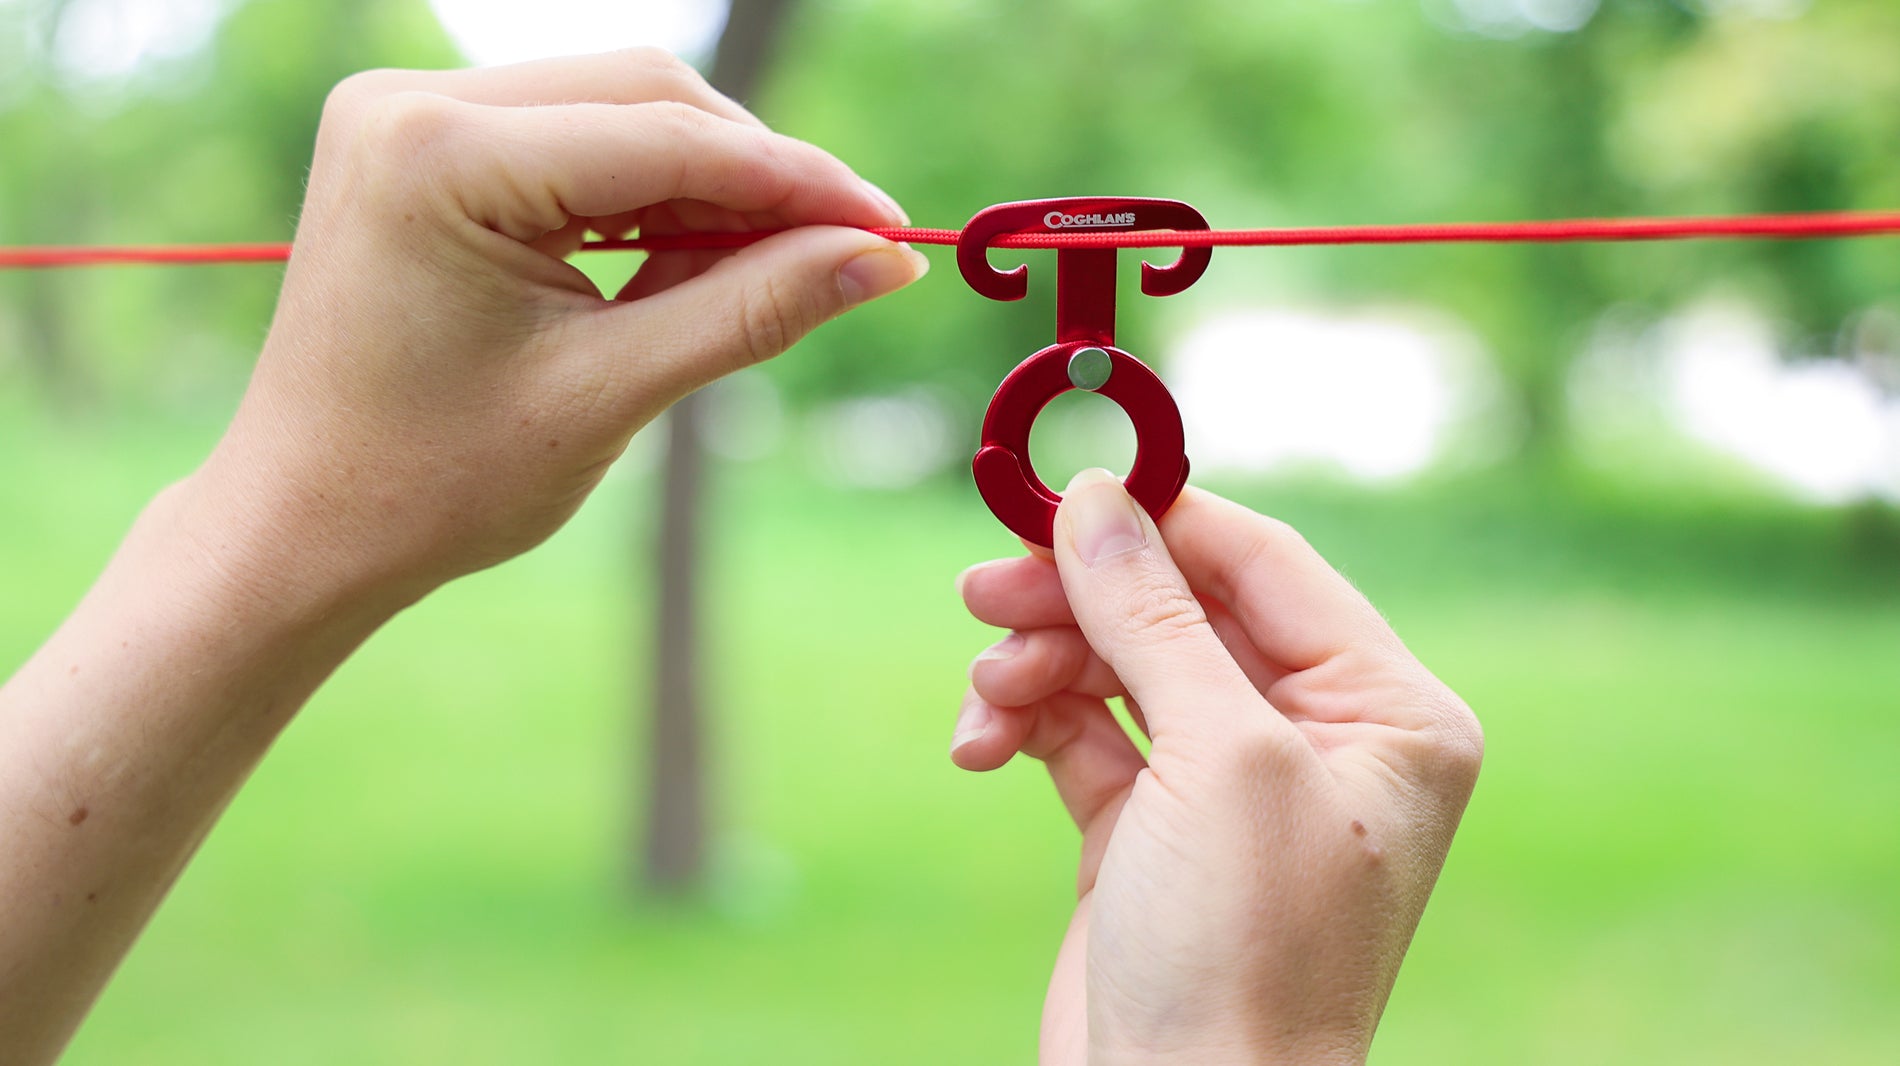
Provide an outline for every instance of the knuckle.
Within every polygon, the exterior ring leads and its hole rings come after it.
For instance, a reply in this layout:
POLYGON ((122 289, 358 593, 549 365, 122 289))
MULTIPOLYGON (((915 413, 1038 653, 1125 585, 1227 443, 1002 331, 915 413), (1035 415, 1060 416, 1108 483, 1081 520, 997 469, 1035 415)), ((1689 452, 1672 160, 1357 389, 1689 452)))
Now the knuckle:
POLYGON ((697 171, 698 185, 692 197, 747 210, 771 210, 779 207, 796 192, 797 181, 811 183, 825 179, 826 171, 813 165, 808 146, 765 130, 730 121, 689 103, 668 99, 639 104, 654 143, 676 144, 688 149, 681 154, 681 169, 675 177, 676 191, 684 193, 689 172, 697 171))
POLYGON ((405 90, 381 96, 368 107, 363 119, 361 138, 364 147, 386 161, 392 162, 439 154, 454 131, 456 119, 452 104, 447 98, 431 93, 405 90))
POLYGON ((776 134, 727 123, 718 132, 735 147, 720 168, 720 190, 722 197, 758 210, 775 210, 795 193, 794 175, 807 182, 817 183, 831 180, 822 167, 812 167, 811 161, 798 143, 776 134))
POLYGON ((649 45, 630 47, 624 54, 628 61, 657 73, 671 76, 690 74, 697 77, 696 71, 677 55, 661 47, 649 45))
POLYGON ((361 113, 374 101, 395 91, 402 78, 401 72, 389 69, 372 69, 358 72, 345 77, 334 86, 326 97, 323 107, 325 121, 348 121, 361 113))
POLYGON ((1046 762, 1059 756, 1083 738, 1087 731, 1087 720, 1070 701, 1058 699, 1041 701, 1036 707, 1036 719, 1021 749, 1027 755, 1046 762))
POLYGON ((1297 529, 1280 519, 1260 514, 1249 514, 1245 534, 1235 553, 1235 564, 1224 574, 1217 578, 1218 587, 1213 590, 1221 598, 1231 600, 1236 596, 1235 585, 1247 582, 1253 574, 1276 572, 1291 560, 1313 551, 1308 541, 1297 529))
POLYGON ((687 71, 661 68, 644 71, 640 78, 639 92, 654 102, 680 103, 690 99, 701 90, 694 83, 697 75, 687 71))
MULTIPOLYGON (((1304 739, 1296 730, 1273 728, 1272 723, 1251 714, 1227 719, 1216 742, 1197 746, 1200 776, 1223 794, 1224 800, 1238 810, 1265 812, 1285 807, 1291 795, 1298 794, 1305 784, 1315 783, 1310 774, 1316 764, 1304 739)), ((1261 708, 1260 714, 1273 713, 1270 708, 1261 708)))
POLYGON ((1475 780, 1482 762, 1485 744, 1482 726, 1476 715, 1465 702, 1448 690, 1444 690, 1440 698, 1442 702, 1440 712, 1436 743, 1445 765, 1462 779, 1475 780))
POLYGON ((1313 551, 1308 539, 1294 527, 1281 519, 1266 515, 1256 515, 1242 558, 1244 568, 1250 569, 1257 566, 1269 566, 1293 556, 1313 551))
POLYGON ((1091 650, 1078 628, 1064 627, 1033 632, 1028 635, 1030 649, 1036 656, 1035 661, 1048 677, 1065 682, 1072 680, 1090 663, 1091 650))
POLYGON ((1120 622, 1126 633, 1151 641, 1180 639, 1206 623, 1205 612, 1198 600, 1183 586, 1162 574, 1150 571, 1142 574, 1126 592, 1120 622))
MULTIPOLYGON (((1270 728, 1270 723, 1257 719, 1245 723, 1230 733, 1226 746, 1236 780, 1247 782, 1281 782, 1288 766, 1299 759, 1302 742, 1298 735, 1282 729, 1270 728)), ((1272 708, 1261 708, 1262 713, 1273 713, 1272 708)))
POLYGON ((658 125, 664 133, 679 137, 691 137, 699 135, 705 128, 710 118, 706 112, 687 103, 675 100, 656 100, 638 106, 643 110, 647 118, 658 125))
POLYGON ((640 77, 667 97, 690 97, 704 92, 709 85, 700 72, 690 64, 673 53, 662 48, 650 46, 641 46, 629 50, 629 59, 641 72, 640 77))
POLYGON ((743 336, 744 356, 748 364, 762 363, 781 353, 806 332, 809 315, 803 304, 788 288, 785 283, 768 275, 754 285, 742 290, 740 321, 743 336))
POLYGON ((1412 733, 1416 763, 1429 775, 1466 794, 1475 784, 1483 758, 1484 736, 1480 721, 1466 703, 1448 688, 1434 680, 1429 690, 1417 693, 1413 698, 1424 720, 1412 733))
POLYGON ((329 160, 346 156, 355 149, 366 117, 380 100, 396 92, 409 83, 411 72, 391 69, 372 69, 349 75, 332 87, 322 106, 315 155, 315 165, 321 167, 329 160))

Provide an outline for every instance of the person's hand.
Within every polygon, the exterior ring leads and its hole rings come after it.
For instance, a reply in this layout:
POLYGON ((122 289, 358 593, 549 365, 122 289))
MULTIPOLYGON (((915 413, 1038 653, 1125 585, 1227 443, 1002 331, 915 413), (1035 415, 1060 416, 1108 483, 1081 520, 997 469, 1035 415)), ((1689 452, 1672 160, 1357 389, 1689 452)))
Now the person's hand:
POLYGON ((978 657, 953 743, 953 760, 968 770, 996 769, 1019 750, 1042 760, 1082 834, 1079 903, 1056 963, 1043 1016, 1044 1063, 1360 1063, 1474 784, 1483 744, 1473 713, 1411 655, 1373 607, 1288 526, 1192 488, 1155 524, 1105 472, 1086 471, 1070 484, 1055 523, 1055 554, 982 563, 958 580, 974 616, 1016 632, 978 657), (1153 743, 1145 759, 1104 701, 1119 696, 1153 743))
POLYGON ((900 209, 819 149, 773 134, 675 59, 638 50, 474 72, 376 72, 349 79, 328 101, 277 317, 234 423, 203 467, 153 499, 74 614, 0 690, 0 1063, 51 1063, 181 869, 281 730, 328 674, 384 620, 443 581, 527 550, 569 518, 638 428, 691 389, 777 353, 848 306, 899 288, 923 273, 920 255, 852 227, 903 224, 900 209), (789 229, 737 253, 655 253, 612 302, 564 259, 590 229, 606 234, 789 229))
POLYGON ((846 307, 905 286, 927 268, 921 254, 850 227, 904 225, 898 206, 824 151, 772 132, 675 58, 650 49, 481 70, 368 72, 343 82, 326 104, 299 230, 275 322, 233 426, 197 479, 213 504, 232 562, 271 578, 421 594, 443 581, 515 555, 547 537, 572 514, 636 431, 678 398, 722 375, 773 356, 846 307), (564 259, 590 230, 611 236, 793 228, 740 251, 653 254, 613 301, 564 259))

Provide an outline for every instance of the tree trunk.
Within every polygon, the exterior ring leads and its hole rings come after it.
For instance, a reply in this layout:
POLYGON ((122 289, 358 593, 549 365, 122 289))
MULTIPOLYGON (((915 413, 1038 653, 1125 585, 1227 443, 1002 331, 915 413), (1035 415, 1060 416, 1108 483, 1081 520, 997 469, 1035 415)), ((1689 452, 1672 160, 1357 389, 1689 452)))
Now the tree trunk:
MULTIPOLYGON (((649 890, 670 895, 689 895, 703 887, 707 857, 709 790, 705 711, 700 672, 699 561, 707 467, 702 441, 703 400, 695 394, 675 405, 670 412, 661 496, 662 512, 656 551, 657 581, 651 725, 647 738, 648 796, 643 869, 637 874, 649 890)), ((754 91, 793 0, 733 0, 708 78, 717 89, 742 102, 754 91)))
POLYGON ((88 408, 92 392, 85 370, 74 356, 62 283, 65 279, 45 271, 23 271, 18 279, 22 299, 24 334, 24 360, 50 407, 64 415, 88 408))
MULTIPOLYGON (((73 339, 71 294, 77 287, 65 271, 25 270, 16 277, 23 310, 23 362, 51 408, 65 415, 89 408, 95 392, 87 366, 79 359, 73 339)), ((31 171, 16 174, 16 186, 31 201, 7 205, 23 224, 20 232, 10 235, 26 244, 84 243, 90 207, 91 167, 88 160, 71 158, 67 153, 28 153, 29 164, 38 163, 31 171)), ((54 0, 22 12, 20 26, 49 57, 62 23, 74 0, 54 0)), ((29 84, 52 84, 51 61, 25 73, 29 84)), ((50 89, 41 104, 50 99, 66 112, 66 99, 50 89)))
POLYGON ((698 889, 705 870, 708 790, 701 686, 697 567, 706 461, 700 438, 703 398, 695 393, 675 404, 668 416, 657 555, 658 563, 651 728, 646 742, 649 764, 644 876, 648 889, 670 894, 686 894, 698 889))

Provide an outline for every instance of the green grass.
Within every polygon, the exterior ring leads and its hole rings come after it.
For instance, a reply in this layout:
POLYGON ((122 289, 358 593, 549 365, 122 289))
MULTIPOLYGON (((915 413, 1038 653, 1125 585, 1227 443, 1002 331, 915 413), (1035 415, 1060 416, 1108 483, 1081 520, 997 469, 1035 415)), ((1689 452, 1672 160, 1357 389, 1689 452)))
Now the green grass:
MULTIPOLYGON (((536 554, 455 585, 399 619, 349 663, 295 724, 208 843, 77 1039, 67 1063, 946 1063, 1029 1061, 1046 970, 1069 904, 1073 835, 1033 764, 981 778, 957 774, 943 755, 967 657, 990 638, 958 610, 950 580, 962 566, 1012 546, 961 482, 904 495, 849 494, 808 483, 788 460, 721 470, 715 495, 709 628, 716 720, 720 873, 712 900, 692 908, 631 902, 621 891, 642 755, 635 711, 646 669, 648 482, 637 470, 617 475, 573 525, 536 554)), ((1900 802, 1900 563, 1867 521, 1738 497, 1475 478, 1382 496, 1294 483, 1224 488, 1296 522, 1370 593, 1424 658, 1480 711, 1490 742, 1484 778, 1382 1027, 1375 1063, 1763 1063, 1900 1061, 1900 802)), ((8 472, 0 488, 0 665, 22 660, 75 599, 149 492, 187 469, 216 433, 211 425, 58 426, 9 416, 0 432, 8 472)))

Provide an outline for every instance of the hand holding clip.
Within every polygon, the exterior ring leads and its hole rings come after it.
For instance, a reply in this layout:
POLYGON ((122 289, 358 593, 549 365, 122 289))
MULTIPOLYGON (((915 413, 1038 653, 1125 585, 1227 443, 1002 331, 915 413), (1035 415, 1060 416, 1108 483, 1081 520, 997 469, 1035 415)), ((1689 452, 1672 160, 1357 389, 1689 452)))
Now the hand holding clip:
POLYGON ((1057 522, 1054 558, 1020 557, 977 565, 957 582, 972 615, 1013 632, 977 658, 952 742, 952 760, 974 772, 998 768, 1019 751, 1041 760, 1081 833, 1077 907, 1055 964, 1044 1009, 1041 1062, 1046 1066, 1257 1063, 1360 1064, 1468 799, 1482 758, 1482 730, 1469 708, 1411 654, 1370 603, 1289 526, 1193 488, 1156 524, 1102 471, 1084 471, 1070 484, 1057 522), (1145 757, 1105 702, 1118 696, 1152 743, 1145 757))

